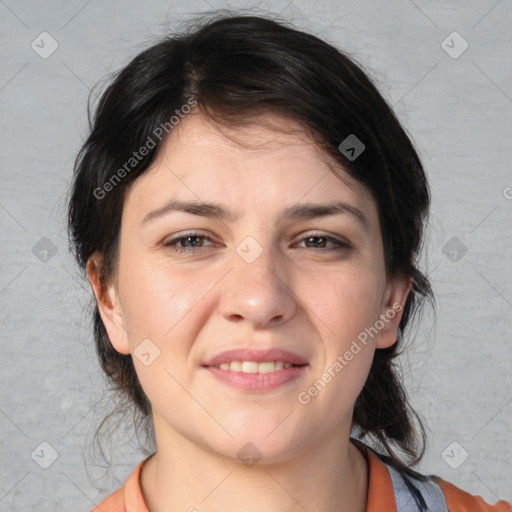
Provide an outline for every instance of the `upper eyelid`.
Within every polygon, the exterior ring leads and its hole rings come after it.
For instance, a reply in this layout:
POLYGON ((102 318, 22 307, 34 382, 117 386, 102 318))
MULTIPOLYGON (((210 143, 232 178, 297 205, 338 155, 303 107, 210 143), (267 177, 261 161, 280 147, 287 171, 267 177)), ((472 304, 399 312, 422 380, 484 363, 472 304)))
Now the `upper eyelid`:
POLYGON ((216 239, 207 233, 205 233, 199 230, 192 230, 190 231, 182 232, 184 233, 179 232, 175 234, 169 235, 164 238, 163 241, 176 240, 192 236, 196 236, 205 238, 209 239, 213 241, 216 239))

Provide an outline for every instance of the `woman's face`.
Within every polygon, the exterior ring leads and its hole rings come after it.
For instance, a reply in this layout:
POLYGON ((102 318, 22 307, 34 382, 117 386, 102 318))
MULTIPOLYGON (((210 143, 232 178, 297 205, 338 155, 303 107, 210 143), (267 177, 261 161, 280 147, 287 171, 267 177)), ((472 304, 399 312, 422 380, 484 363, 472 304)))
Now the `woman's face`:
MULTIPOLYGON (((267 127, 253 125, 230 133, 251 147, 237 145, 199 114, 190 114, 175 127, 151 168, 135 181, 125 197, 121 228, 118 270, 101 313, 113 346, 123 354, 131 353, 140 382, 152 405, 158 444, 186 439, 207 450, 230 457, 240 457, 252 450, 267 461, 284 461, 300 451, 350 434, 353 405, 366 380, 375 349, 394 344, 400 313, 410 287, 407 280, 386 283, 382 241, 376 205, 369 193, 338 167, 339 179, 328 164, 336 164, 301 132, 285 135, 267 127), (325 214, 324 208, 338 202, 338 210, 325 214), (209 367, 219 355, 220 368, 209 367), (246 350, 240 354, 224 354, 233 350, 246 350), (287 368, 292 361, 301 365, 287 368)), ((273 114, 265 119, 291 127, 298 126, 273 114)), ((96 294, 94 273, 89 274, 96 294)))

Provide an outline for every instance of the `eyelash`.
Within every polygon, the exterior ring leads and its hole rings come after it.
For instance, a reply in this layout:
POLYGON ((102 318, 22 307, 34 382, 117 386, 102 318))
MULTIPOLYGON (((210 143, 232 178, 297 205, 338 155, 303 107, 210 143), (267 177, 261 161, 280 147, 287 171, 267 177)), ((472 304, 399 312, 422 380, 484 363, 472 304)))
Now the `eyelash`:
MULTIPOLYGON (((198 238, 213 241, 209 236, 194 232, 191 232, 181 236, 169 239, 161 244, 165 247, 170 248, 173 252, 195 254, 205 247, 190 248, 178 247, 177 244, 181 241, 190 238, 198 238)), ((337 247, 327 248, 318 248, 323 251, 349 251, 354 247, 347 242, 344 242, 332 237, 318 233, 314 233, 300 239, 302 242, 311 238, 317 238, 324 239, 337 245, 337 247)), ((315 248, 306 247, 309 249, 315 250, 315 248)))

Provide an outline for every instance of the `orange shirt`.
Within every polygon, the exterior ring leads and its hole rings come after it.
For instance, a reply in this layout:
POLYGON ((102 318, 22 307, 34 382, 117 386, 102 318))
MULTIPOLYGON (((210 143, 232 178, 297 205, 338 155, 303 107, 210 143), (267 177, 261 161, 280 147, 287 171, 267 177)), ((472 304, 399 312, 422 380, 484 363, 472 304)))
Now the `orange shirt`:
MULTIPOLYGON (((370 450, 366 450, 369 474, 367 507, 366 512, 397 512, 391 478, 385 464, 370 450)), ((122 487, 106 498, 90 512, 149 512, 144 502, 139 482, 140 471, 145 461, 141 461, 135 468, 122 487)), ((436 482, 443 492, 449 512, 512 512, 512 504, 502 500, 493 505, 488 504, 479 496, 472 495, 444 480, 436 478, 436 482)))

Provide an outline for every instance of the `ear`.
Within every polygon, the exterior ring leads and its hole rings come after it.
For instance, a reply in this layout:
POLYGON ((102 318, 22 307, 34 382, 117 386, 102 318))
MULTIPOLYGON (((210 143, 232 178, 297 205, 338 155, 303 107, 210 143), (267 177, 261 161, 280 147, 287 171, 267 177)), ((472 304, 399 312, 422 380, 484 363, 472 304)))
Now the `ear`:
POLYGON ((110 341, 116 351, 123 354, 130 354, 130 349, 128 339, 128 334, 125 326, 125 322, 119 299, 119 296, 114 285, 102 283, 100 279, 100 267, 101 257, 96 252, 87 260, 86 270, 87 276, 93 292, 95 296, 100 315, 108 335, 110 341))
POLYGON ((413 278, 408 276, 397 276, 387 284, 383 300, 383 306, 381 312, 380 319, 385 325, 380 329, 376 344, 376 348, 386 348, 391 346, 396 342, 399 324, 402 316, 404 306, 412 286, 413 278))

